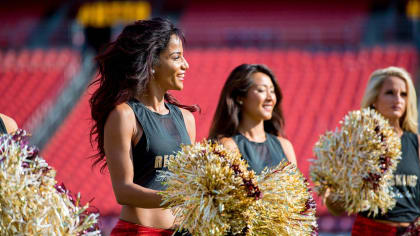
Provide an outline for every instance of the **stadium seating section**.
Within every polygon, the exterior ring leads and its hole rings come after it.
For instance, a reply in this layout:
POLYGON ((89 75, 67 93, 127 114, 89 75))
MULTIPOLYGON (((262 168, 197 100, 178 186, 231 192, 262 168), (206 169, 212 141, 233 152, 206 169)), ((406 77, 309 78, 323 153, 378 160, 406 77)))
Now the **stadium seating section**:
POLYGON ((0 103, 0 111, 14 118, 19 126, 31 131, 36 122, 41 119, 47 109, 57 96, 61 90, 66 86, 69 80, 78 72, 80 64, 80 53, 67 49, 50 49, 46 50, 42 49, 30 50, 24 49, 22 50, 6 50, 0 51, 0 92, 1 96, 0 103))
POLYGON ((317 44, 342 45, 353 44, 362 40, 363 26, 368 16, 368 3, 361 1, 354 1, 351 8, 338 1, 321 1, 317 2, 293 1, 284 1, 280 4, 275 1, 257 4, 253 1, 211 1, 211 3, 204 1, 193 1, 188 5, 181 17, 180 23, 181 27, 186 33, 189 44, 196 45, 221 46, 219 45, 240 46, 258 45, 263 46, 286 45, 292 43, 296 45, 317 44))

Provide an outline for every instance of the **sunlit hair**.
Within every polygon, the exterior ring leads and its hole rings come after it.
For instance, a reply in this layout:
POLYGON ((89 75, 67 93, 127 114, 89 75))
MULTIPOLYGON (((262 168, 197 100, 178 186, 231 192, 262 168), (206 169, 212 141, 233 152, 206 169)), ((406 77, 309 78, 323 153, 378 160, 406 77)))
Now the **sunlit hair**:
POLYGON ((390 67, 374 71, 371 75, 361 103, 362 108, 372 107, 376 101, 379 94, 381 88, 385 80, 389 77, 394 76, 400 78, 404 80, 407 87, 407 98, 406 111, 402 118, 401 116, 400 125, 404 131, 410 131, 414 133, 418 133, 418 124, 417 120, 418 116, 417 107, 416 92, 410 75, 405 69, 397 67, 390 67))
MULTIPOLYGON (((105 50, 95 58, 99 66, 99 77, 91 83, 91 86, 98 86, 89 100, 90 104, 93 123, 90 133, 91 143, 96 142, 96 146, 98 151, 94 165, 103 162, 101 170, 106 166, 104 144, 104 128, 107 118, 110 113, 117 105, 128 101, 138 95, 144 93, 152 77, 152 68, 159 63, 159 56, 167 47, 171 37, 174 35, 184 41, 183 33, 168 20, 160 18, 155 18, 150 20, 140 20, 126 26, 116 40, 108 44, 105 50)), ((199 110, 198 106, 189 106, 180 104, 171 94, 167 93, 163 96, 166 102, 191 111, 199 110)))
POLYGON ((229 76, 225 83, 220 96, 218 104, 211 126, 209 134, 209 139, 218 139, 224 137, 230 137, 238 133, 241 115, 241 108, 237 98, 246 97, 248 91, 254 84, 252 77, 253 74, 259 72, 263 73, 269 76, 274 86, 275 93, 277 100, 277 102, 274 107, 271 119, 264 121, 264 130, 268 133, 278 136, 279 135, 284 135, 283 129, 284 127, 284 119, 281 106, 282 98, 282 94, 279 86, 277 80, 271 70, 264 65, 254 64, 242 64, 234 69, 229 76))

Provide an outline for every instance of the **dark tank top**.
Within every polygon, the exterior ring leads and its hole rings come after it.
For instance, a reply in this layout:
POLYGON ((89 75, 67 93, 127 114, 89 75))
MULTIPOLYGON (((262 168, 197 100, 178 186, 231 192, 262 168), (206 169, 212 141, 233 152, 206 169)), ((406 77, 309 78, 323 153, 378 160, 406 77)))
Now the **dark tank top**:
POLYGON ((163 190, 162 180, 158 179, 158 170, 167 170, 167 163, 170 158, 174 158, 177 152, 181 150, 180 144, 191 144, 190 138, 187 132, 182 113, 180 109, 174 105, 164 103, 170 112, 164 115, 153 112, 136 100, 132 100, 127 103, 133 110, 137 120, 140 124, 143 130, 143 134, 140 140, 135 146, 132 151, 134 171, 134 175, 133 182, 144 187, 156 190, 163 190))
POLYGON ((278 138, 272 134, 266 133, 266 140, 260 143, 251 141, 241 134, 237 134, 232 137, 238 147, 243 159, 247 161, 249 168, 253 170, 258 174, 266 167, 273 167, 279 164, 281 160, 287 160, 285 154, 278 138))
POLYGON ((1 117, 0 118, 0 134, 6 134, 7 132, 5 125, 1 117))
MULTIPOLYGON (((418 150, 418 140, 417 135, 411 132, 404 132, 401 138, 402 150, 402 158, 398 164, 395 173, 394 171, 393 186, 393 191, 395 194, 396 203, 395 207, 390 210, 385 214, 379 214, 375 217, 369 217, 375 219, 399 222, 413 222, 420 214, 420 164, 418 150)), ((361 215, 368 217, 366 211, 361 215)))

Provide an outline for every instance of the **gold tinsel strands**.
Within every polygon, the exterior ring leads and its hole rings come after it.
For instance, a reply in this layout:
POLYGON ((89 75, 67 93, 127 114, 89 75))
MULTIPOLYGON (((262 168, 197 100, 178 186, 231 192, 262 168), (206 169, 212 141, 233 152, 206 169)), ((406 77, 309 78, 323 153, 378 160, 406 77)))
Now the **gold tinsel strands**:
POLYGON ((245 161, 241 159, 238 153, 225 151, 222 145, 204 141, 193 145, 182 146, 182 151, 179 152, 175 158, 169 160, 168 167, 169 171, 161 173, 163 178, 166 179, 168 187, 162 194, 164 200, 162 204, 173 210, 178 219, 182 219, 181 227, 187 229, 194 235, 224 235, 228 232, 235 234, 241 233, 243 229, 247 227, 247 223, 249 219, 247 212, 249 206, 259 199, 259 194, 256 186, 251 183, 255 183, 254 172, 247 170, 245 161), (250 183, 249 190, 244 184, 244 179, 250 183))
POLYGON ((162 205, 172 210, 180 223, 180 228, 186 229, 193 235, 310 235, 316 231, 315 206, 304 178, 293 164, 283 162, 274 169, 265 169, 260 176, 256 176, 252 170, 247 170, 247 165, 238 152, 229 152, 221 145, 208 141, 190 145, 182 146, 182 151, 178 152, 177 156, 169 160, 168 167, 169 171, 161 171, 161 177, 166 181, 167 189, 161 193, 163 200, 162 205))
POLYGON ((389 125, 388 121, 373 109, 367 108, 365 109, 349 112, 340 123, 342 127, 334 132, 329 131, 322 135, 314 147, 314 153, 318 159, 314 160, 311 169, 311 178, 315 185, 315 191, 322 196, 329 187, 331 194, 332 201, 338 201, 342 203, 347 213, 350 214, 366 211, 371 215, 375 216, 378 212, 385 213, 395 205, 394 195, 392 191, 391 181, 393 177, 393 173, 401 157, 401 144, 400 139, 395 132, 393 128, 389 125))
POLYGON ((263 193, 263 198, 254 205, 252 211, 255 215, 251 218, 253 219, 250 229, 253 231, 253 235, 317 235, 317 226, 315 214, 316 212, 316 205, 310 192, 308 186, 306 179, 297 168, 296 165, 286 161, 282 161, 278 166, 273 169, 265 169, 257 178, 258 185, 263 193))
POLYGON ((38 149, 28 145, 29 137, 24 130, 19 130, 16 134, 12 135, 6 134, 0 135, 0 235, 100 235, 97 225, 98 214, 87 213, 88 205, 80 206, 80 195, 75 199, 73 199, 63 185, 56 185, 55 176, 55 172, 38 154, 38 149))

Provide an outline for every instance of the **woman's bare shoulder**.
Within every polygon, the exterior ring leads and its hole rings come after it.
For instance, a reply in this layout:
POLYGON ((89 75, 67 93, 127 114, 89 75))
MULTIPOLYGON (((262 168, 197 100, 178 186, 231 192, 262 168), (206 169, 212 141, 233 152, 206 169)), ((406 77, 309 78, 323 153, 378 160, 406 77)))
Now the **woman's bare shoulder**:
POLYGON ((18 128, 16 121, 12 118, 4 114, 0 113, 0 116, 3 121, 4 124, 8 133, 14 133, 18 128))
POLYGON ((223 137, 219 139, 219 142, 228 149, 232 151, 237 151, 238 149, 237 145, 233 139, 231 138, 233 137, 223 137))

